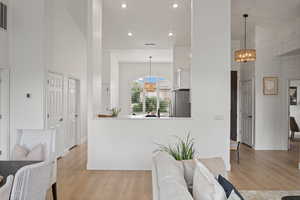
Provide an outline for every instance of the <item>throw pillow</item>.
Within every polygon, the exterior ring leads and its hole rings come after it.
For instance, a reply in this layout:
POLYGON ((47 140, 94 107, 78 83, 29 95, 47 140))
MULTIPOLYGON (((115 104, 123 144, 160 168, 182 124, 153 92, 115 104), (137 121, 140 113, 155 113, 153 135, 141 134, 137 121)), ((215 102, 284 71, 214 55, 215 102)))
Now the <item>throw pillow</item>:
POLYGON ((219 183, 223 188, 226 194, 226 195, 228 199, 231 195, 233 191, 235 193, 232 195, 236 195, 238 196, 240 200, 244 200, 242 196, 238 191, 233 185, 232 183, 227 180, 227 179, 220 175, 218 177, 218 181, 219 183))
POLYGON ((13 160, 28 161, 42 161, 45 159, 44 155, 44 145, 42 144, 38 144, 30 150, 29 150, 25 147, 19 145, 15 145, 13 152, 13 160))
POLYGON ((226 200, 227 198, 225 193, 222 187, 215 178, 213 174, 200 162, 196 160, 196 166, 194 174, 193 183, 193 196, 195 200, 226 200))
POLYGON ((25 160, 27 155, 29 152, 29 150, 28 149, 17 144, 18 145, 15 145, 13 152, 13 160, 25 160))
POLYGON ((228 200, 241 200, 244 198, 240 198, 240 196, 233 190, 228 198, 228 200))
POLYGON ((38 144, 40 145, 35 146, 28 154, 26 158, 26 160, 35 161, 43 161, 44 159, 44 146, 42 144, 38 144))

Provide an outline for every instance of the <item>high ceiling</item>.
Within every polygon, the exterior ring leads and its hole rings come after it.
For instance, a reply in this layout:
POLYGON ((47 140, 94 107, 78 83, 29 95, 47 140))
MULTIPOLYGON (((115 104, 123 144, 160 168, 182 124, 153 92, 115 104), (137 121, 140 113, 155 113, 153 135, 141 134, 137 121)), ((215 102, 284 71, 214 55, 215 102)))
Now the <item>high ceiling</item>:
POLYGON ((232 0, 232 39, 240 39, 243 33, 243 27, 242 29, 243 20, 242 15, 245 13, 249 14, 249 28, 254 27, 254 24, 259 25, 276 26, 284 24, 292 21, 300 17, 300 0, 232 0))
MULTIPOLYGON (((103 11, 103 45, 105 49, 153 49, 153 47, 145 47, 144 43, 156 43, 155 49, 169 49, 175 45, 181 46, 190 45, 191 37, 191 0, 104 0, 103 11), (171 6, 174 2, 178 3, 179 7, 175 9, 171 6), (124 1, 127 5, 127 9, 122 9, 121 6, 124 1), (168 37, 168 32, 174 32, 174 37, 168 37), (127 32, 131 32, 133 36, 129 37, 127 32)), ((255 24, 259 25, 278 26, 292 21, 300 17, 300 0, 232 0, 232 39, 237 40, 241 39, 243 32, 243 20, 242 15, 245 13, 249 14, 249 29, 253 28, 255 24)))
POLYGON ((103 45, 105 49, 146 49, 150 47, 145 47, 144 43, 156 43, 155 49, 167 49, 173 47, 173 45, 183 46, 184 45, 190 45, 191 35, 191 7, 190 0, 123 0, 104 0, 103 11, 104 12, 103 19, 103 45), (127 9, 121 8, 122 3, 127 3, 127 9), (178 4, 178 8, 173 8, 174 1, 178 4), (169 32, 175 33, 173 37, 168 37, 169 32), (129 31, 133 34, 130 38, 128 35, 129 31))

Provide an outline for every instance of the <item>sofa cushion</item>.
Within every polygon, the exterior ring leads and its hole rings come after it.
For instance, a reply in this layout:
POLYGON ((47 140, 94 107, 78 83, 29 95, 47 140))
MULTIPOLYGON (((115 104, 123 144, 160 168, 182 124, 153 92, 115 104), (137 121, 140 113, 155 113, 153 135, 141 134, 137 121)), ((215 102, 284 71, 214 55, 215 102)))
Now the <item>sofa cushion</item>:
POLYGON ((189 191, 188 191, 186 187, 174 180, 170 179, 166 179, 164 180, 163 180, 161 185, 160 187, 161 191, 160 200, 193 200, 193 198, 189 191))
POLYGON ((193 178, 196 165, 196 161, 194 160, 186 160, 182 161, 184 168, 184 177, 186 182, 189 189, 192 189, 193 183, 193 178))
POLYGON ((186 187, 187 186, 184 177, 184 170, 182 162, 178 161, 176 161, 173 157, 168 154, 164 152, 159 152, 154 158, 154 160, 156 165, 158 181, 159 186, 161 182, 166 179, 172 179, 178 181, 178 183, 186 187))
POLYGON ((197 161, 196 163, 196 167, 194 172, 193 185, 193 196, 195 200, 226 200, 227 198, 225 193, 222 187, 217 181, 214 176, 201 162, 197 161))

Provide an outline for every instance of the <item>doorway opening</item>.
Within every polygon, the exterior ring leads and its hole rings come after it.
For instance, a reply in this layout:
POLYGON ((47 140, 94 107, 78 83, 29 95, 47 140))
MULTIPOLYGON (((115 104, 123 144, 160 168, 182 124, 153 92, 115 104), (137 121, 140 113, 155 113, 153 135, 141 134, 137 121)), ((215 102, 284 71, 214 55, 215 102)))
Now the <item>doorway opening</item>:
POLYGON ((238 71, 231 71, 231 114, 230 133, 230 139, 233 141, 238 141, 238 136, 237 138, 238 130, 238 111, 237 113, 238 107, 238 71))
POLYGON ((288 89, 288 125, 289 129, 288 134, 288 139, 289 149, 290 151, 297 150, 299 146, 300 142, 300 127, 299 129, 300 121, 300 80, 289 80, 288 89))

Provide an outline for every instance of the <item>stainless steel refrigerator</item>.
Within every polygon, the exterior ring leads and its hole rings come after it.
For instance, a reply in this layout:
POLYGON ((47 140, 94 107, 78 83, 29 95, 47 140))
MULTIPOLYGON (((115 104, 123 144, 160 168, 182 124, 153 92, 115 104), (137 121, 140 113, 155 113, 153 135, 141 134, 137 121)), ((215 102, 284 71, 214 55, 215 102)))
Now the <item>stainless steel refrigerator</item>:
POLYGON ((181 117, 186 118, 191 117, 191 108, 190 93, 190 89, 176 89, 178 90, 173 90, 172 95, 171 111, 170 115, 173 117, 181 117))

